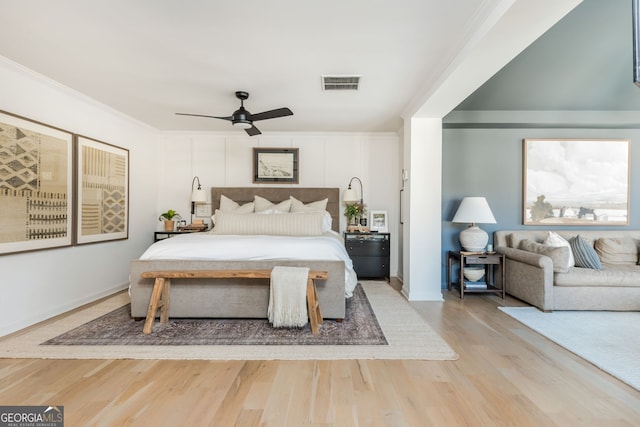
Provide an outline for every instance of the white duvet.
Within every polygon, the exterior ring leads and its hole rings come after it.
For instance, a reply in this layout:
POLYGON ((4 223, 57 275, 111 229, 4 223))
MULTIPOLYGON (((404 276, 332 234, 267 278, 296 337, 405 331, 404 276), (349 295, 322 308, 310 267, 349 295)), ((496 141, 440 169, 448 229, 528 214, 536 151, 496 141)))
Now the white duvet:
POLYGON ((154 243, 143 253, 140 259, 145 260, 168 260, 175 259, 198 260, 270 260, 283 259, 306 260, 332 260, 345 261, 345 295, 350 298, 357 283, 357 277, 353 268, 352 262, 345 249, 342 239, 338 233, 329 231, 320 236, 294 236, 248 235, 222 235, 205 232, 179 235, 154 243))

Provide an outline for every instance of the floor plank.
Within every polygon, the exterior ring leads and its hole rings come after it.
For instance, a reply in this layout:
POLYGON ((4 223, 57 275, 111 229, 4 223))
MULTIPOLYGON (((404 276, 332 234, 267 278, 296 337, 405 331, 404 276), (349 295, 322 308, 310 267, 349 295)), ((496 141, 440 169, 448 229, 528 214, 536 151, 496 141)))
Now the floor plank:
MULTIPOLYGON (((497 296, 469 295, 461 301, 456 293, 445 292, 445 302, 411 302, 412 306, 441 334, 461 357, 455 361, 379 360, 296 361, 174 361, 132 360, 56 360, 0 359, 0 401, 4 405, 64 405, 67 425, 99 426, 148 425, 294 426, 423 426, 506 425, 529 426, 637 426, 640 419, 640 393, 512 319, 497 309, 498 305, 524 305, 511 297, 504 301, 497 296)), ((398 281, 392 281, 391 285, 398 288, 398 281)))

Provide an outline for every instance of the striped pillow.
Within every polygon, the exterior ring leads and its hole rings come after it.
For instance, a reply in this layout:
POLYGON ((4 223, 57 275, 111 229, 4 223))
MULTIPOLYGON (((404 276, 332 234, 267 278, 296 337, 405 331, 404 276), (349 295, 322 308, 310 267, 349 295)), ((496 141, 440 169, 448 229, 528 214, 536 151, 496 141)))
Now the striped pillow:
POLYGON ((292 236, 318 236, 322 234, 323 230, 323 224, 325 213, 321 211, 315 212, 272 214, 239 214, 222 212, 217 209, 215 215, 216 221, 215 226, 212 232, 216 234, 232 235, 269 235, 292 236))
POLYGON ((578 267, 588 268, 600 270, 602 267, 600 260, 595 250, 584 238, 578 235, 568 240, 575 259, 575 266, 578 267))

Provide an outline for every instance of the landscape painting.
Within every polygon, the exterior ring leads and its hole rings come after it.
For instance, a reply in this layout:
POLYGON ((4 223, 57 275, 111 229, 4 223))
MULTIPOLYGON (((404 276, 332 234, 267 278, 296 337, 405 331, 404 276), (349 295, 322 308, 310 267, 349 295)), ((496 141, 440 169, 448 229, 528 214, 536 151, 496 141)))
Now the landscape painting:
POLYGON ((573 225, 586 226, 628 225, 629 221, 629 158, 630 142, 626 140, 525 139, 523 146, 524 165, 523 190, 523 224, 528 225, 573 225))

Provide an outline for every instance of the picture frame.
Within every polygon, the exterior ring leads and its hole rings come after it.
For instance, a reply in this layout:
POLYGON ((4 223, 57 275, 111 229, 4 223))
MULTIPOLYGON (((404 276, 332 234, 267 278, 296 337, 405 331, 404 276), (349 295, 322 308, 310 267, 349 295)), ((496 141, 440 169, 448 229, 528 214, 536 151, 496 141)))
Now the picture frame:
POLYGON ((388 212, 385 210, 371 210, 370 213, 369 229, 373 232, 388 232, 388 212))
POLYGON ((82 244, 128 239, 129 207, 129 150, 84 136, 77 136, 77 165, 76 169, 78 201, 77 206, 76 244, 82 244))
POLYGON ((3 219, 0 223, 0 254, 4 254, 69 246, 73 244, 73 159, 74 154, 73 133, 0 110, 0 215, 3 219))
POLYGON ((282 183, 299 184, 299 179, 298 148, 259 148, 253 147, 253 183, 282 183))
POLYGON ((630 141, 619 139, 523 139, 523 225, 599 226, 628 225, 629 221, 630 154, 630 141))

